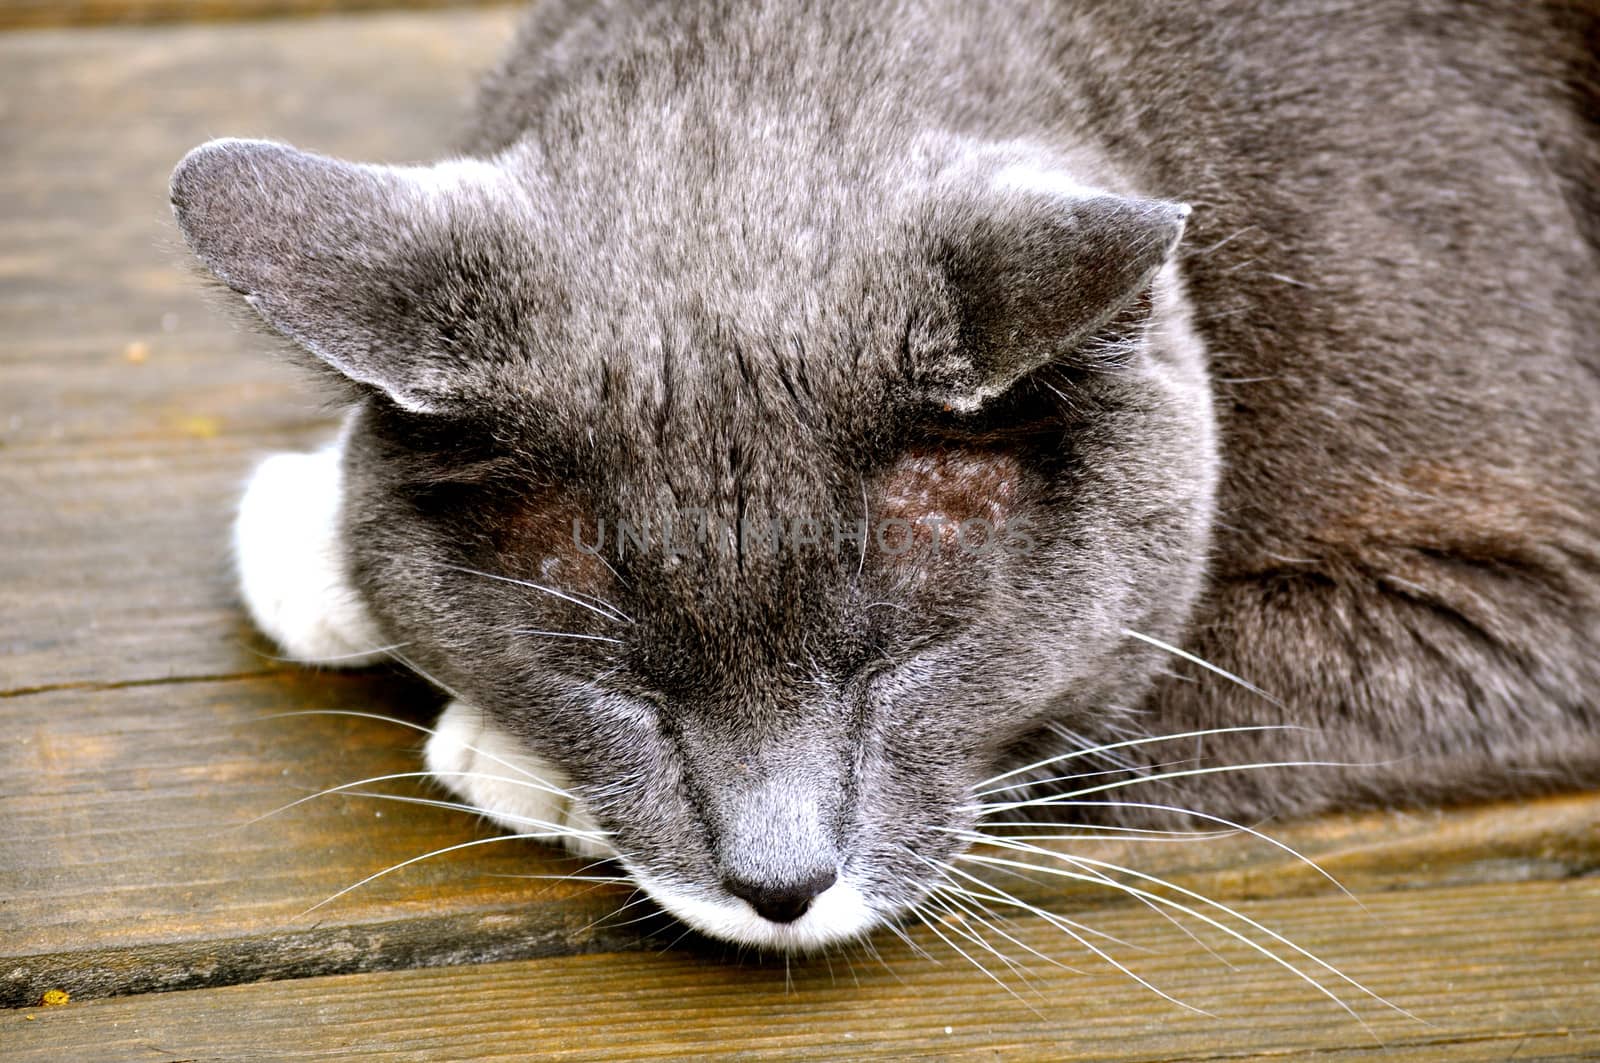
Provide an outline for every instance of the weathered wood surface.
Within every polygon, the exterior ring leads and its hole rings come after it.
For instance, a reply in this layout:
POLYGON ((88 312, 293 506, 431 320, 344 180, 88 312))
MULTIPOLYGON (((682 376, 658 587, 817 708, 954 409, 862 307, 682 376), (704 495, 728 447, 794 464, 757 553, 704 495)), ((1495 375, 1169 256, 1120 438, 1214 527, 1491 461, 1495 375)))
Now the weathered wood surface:
POLYGON ((225 20, 308 15, 401 8, 420 9, 483 5, 494 0, 0 0, 0 30, 184 21, 225 20))
POLYGON ((332 414, 201 289, 182 256, 166 203, 166 174, 186 149, 215 134, 275 135, 328 151, 399 160, 433 155, 462 107, 474 70, 489 62, 511 27, 509 11, 232 27, 24 34, 0 40, 0 298, 0 734, 0 1003, 21 1004, 55 983, 88 996, 308 973, 574 951, 604 940, 582 928, 621 902, 591 889, 503 876, 570 872, 576 864, 522 843, 497 843, 387 877, 306 919, 302 910, 373 871, 440 846, 490 836, 459 814, 332 796, 246 828, 248 820, 318 788, 416 768, 417 732, 349 717, 267 718, 279 712, 328 708, 375 711, 426 722, 439 701, 420 686, 389 677, 317 675, 280 664, 242 619, 229 583, 226 538, 229 511, 248 465, 267 450, 310 444, 329 430, 332 414))
MULTIPOLYGON (((1211 935, 1219 958, 1207 957, 1169 925, 1142 909, 1072 912, 1103 931, 1148 945, 1152 953, 1125 955, 1132 970, 1206 1015, 1183 1010, 1100 965, 1076 973, 1036 962, 1027 974, 1006 974, 1010 992, 957 963, 932 964, 890 941, 880 962, 859 954, 793 965, 733 963, 685 954, 593 955, 449 969, 301 980, 0 1014, 0 1036, 14 1060, 97 1059, 651 1059, 703 1057, 840 1059, 861 1057, 1112 1060, 1423 1058, 1442 1060, 1575 1059, 1600 1053, 1600 1013, 1594 1004, 1600 957, 1572 928, 1593 923, 1600 881, 1581 879, 1558 883, 1474 886, 1377 895, 1362 915, 1343 900, 1256 902, 1243 907, 1253 918, 1282 929, 1416 1017, 1391 1012, 1346 986, 1344 995, 1360 1021, 1302 982, 1211 935)), ((1030 920, 1015 935, 1041 951, 1062 952, 1061 936, 1030 920)), ((913 938, 933 951, 942 947, 926 930, 913 938)))
MULTIPOLYGON (((1238 955, 1207 932, 1238 973, 1127 899, 1079 887, 1006 881, 1019 896, 1161 951, 1118 953, 1164 989, 1219 1013, 1195 1017, 1103 967, 1038 918, 1022 917, 1008 933, 1089 973, 1075 976, 1036 961, 1021 1004, 924 929, 913 933, 938 964, 881 935, 886 967, 862 956, 796 961, 788 993, 782 964, 750 967, 707 945, 656 954, 678 931, 606 916, 631 898, 627 888, 515 876, 570 874, 579 864, 524 842, 494 842, 412 865, 304 915, 306 908, 376 871, 430 850, 493 836, 460 814, 346 794, 322 797, 261 820, 255 818, 324 787, 416 769, 421 734, 402 725, 301 710, 370 711, 425 725, 439 702, 423 685, 394 675, 313 674, 279 663, 244 621, 229 585, 225 525, 239 482, 259 454, 314 443, 333 423, 311 392, 203 294, 182 258, 165 203, 166 173, 186 149, 212 135, 269 135, 348 157, 424 159, 445 141, 475 69, 492 60, 512 22, 503 10, 227 26, 27 33, 0 37, 0 446, 0 1004, 17 1008, 55 987, 74 993, 68 1007, 0 1013, 0 1058, 484 1057, 550 1054, 658 1057, 718 1050, 834 1057, 872 1054, 1156 1059, 1366 1051, 1373 1043, 1361 1026, 1263 958, 1238 955)), ((1437 1059, 1558 1058, 1595 1050, 1600 1018, 1600 797, 1577 795, 1518 805, 1329 818, 1274 830, 1361 895, 1371 918, 1285 852, 1242 837, 1202 844, 1097 846, 1094 856, 1147 869, 1244 908, 1435 1025, 1358 1008, 1385 1041, 1437 1059)), ((427 792, 401 779, 392 793, 427 792)))
POLYGON ((292 373, 260 353, 268 347, 223 314, 190 272, 167 207, 166 178, 185 150, 216 135, 274 136, 317 149, 397 162, 436 155, 464 105, 473 71, 490 61, 512 24, 508 11, 172 30, 41 32, 0 38, 0 310, 0 543, 0 691, 61 684, 263 671, 270 663, 246 651, 225 574, 227 510, 251 461, 268 450, 307 444, 329 429, 330 415, 292 373))

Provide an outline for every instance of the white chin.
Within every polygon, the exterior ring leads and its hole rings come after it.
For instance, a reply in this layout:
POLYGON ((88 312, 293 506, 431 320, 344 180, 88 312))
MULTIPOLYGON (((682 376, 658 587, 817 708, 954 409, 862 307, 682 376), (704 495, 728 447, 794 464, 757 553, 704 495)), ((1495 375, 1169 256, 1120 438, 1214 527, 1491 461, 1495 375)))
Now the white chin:
POLYGON ((814 899, 804 915, 790 923, 775 923, 756 914, 748 905, 738 899, 710 899, 631 870, 634 878, 663 909, 687 925, 711 937, 743 945, 792 951, 808 951, 862 936, 880 921, 861 892, 843 878, 814 899))

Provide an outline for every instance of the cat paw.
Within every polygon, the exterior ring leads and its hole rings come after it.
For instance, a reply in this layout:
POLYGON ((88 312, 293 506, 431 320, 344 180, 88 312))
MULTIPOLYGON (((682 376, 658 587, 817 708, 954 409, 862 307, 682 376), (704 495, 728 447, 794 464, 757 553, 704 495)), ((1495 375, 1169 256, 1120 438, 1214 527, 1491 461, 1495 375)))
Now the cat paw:
POLYGON ((516 738, 494 727, 480 710, 455 700, 446 707, 425 747, 425 764, 437 781, 463 802, 481 812, 498 825, 522 835, 550 832, 550 838, 580 856, 598 859, 617 855, 591 817, 566 791, 568 780, 557 767, 527 751, 516 738))
POLYGON ((339 528, 339 512, 342 501, 343 438, 313 453, 280 453, 265 460, 254 470, 242 499, 234 528, 235 557, 242 596, 253 621, 294 660, 337 667, 358 667, 381 660, 385 654, 373 651, 384 641, 347 575, 339 528))

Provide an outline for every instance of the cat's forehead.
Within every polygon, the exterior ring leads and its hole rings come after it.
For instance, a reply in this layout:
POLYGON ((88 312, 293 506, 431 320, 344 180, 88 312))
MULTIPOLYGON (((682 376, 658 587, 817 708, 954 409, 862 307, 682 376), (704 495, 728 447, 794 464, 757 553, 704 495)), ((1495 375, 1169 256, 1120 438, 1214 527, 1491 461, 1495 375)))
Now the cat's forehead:
POLYGON ((623 288, 612 294, 606 310, 583 310, 549 331, 515 374, 502 378, 499 398, 511 408, 528 410, 524 420, 537 436, 574 455, 620 484, 640 480, 675 484, 700 471, 759 492, 770 481, 775 491, 801 478, 826 478, 895 432, 908 396, 901 365, 912 324, 911 309, 881 300, 860 315, 839 306, 810 318, 716 305, 691 289, 651 299, 623 288))

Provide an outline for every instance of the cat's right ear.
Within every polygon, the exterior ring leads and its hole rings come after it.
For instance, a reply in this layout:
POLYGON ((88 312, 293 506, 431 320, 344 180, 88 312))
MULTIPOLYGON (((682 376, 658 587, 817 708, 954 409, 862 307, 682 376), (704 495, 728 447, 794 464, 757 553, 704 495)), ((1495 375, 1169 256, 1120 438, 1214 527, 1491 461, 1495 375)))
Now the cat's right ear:
POLYGON ((461 400, 470 360, 463 357, 459 326, 449 319, 461 310, 452 252, 471 240, 462 227, 494 215, 494 200, 503 195, 497 170, 481 162, 446 162, 430 168, 354 164, 302 151, 273 141, 214 139, 188 153, 171 177, 171 200, 180 230, 201 263, 242 296, 268 323, 349 379, 377 389, 405 410, 422 413, 445 411, 461 400))

